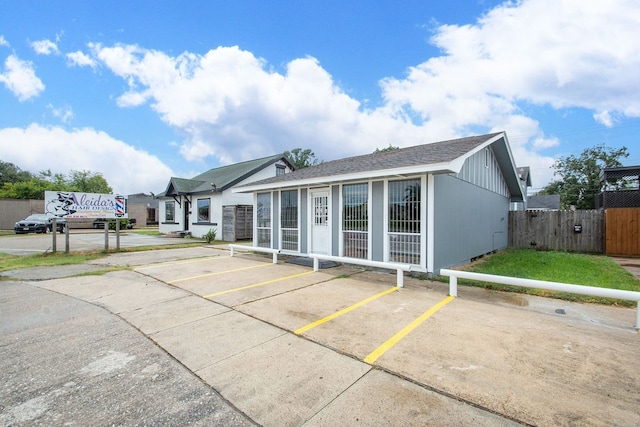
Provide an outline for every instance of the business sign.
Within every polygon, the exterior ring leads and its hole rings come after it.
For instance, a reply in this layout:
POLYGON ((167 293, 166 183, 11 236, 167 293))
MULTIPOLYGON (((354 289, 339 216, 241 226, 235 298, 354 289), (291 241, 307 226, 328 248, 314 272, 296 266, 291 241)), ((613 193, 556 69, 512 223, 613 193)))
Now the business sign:
POLYGON ((121 195, 90 193, 69 192, 45 191, 45 213, 50 216, 62 218, 128 218, 128 214, 125 211, 126 197, 121 195))

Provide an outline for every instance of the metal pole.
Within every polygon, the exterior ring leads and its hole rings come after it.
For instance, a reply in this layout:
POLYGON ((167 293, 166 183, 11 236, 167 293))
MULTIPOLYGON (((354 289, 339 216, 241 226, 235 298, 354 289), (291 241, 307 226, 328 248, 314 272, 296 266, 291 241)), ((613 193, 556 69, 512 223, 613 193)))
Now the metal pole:
POLYGON ((397 287, 402 288, 403 286, 404 273, 403 270, 399 269, 397 269, 397 287))
POLYGON ((57 228, 57 219, 54 217, 52 220, 52 252, 56 253, 57 249, 57 240, 56 236, 57 228))
POLYGON ((450 278, 449 295, 452 296, 457 297, 457 276, 453 275, 451 275, 450 278))

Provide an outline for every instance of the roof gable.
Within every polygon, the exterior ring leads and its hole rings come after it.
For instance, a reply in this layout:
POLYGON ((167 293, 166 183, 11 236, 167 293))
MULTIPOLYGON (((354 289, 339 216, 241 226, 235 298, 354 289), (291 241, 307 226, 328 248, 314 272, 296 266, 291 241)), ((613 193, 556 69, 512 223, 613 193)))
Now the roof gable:
POLYGON ((166 196, 185 194, 202 193, 216 191, 223 191, 254 174, 275 163, 281 160, 287 163, 292 170, 293 168, 289 160, 282 154, 262 158, 243 162, 211 169, 190 179, 172 177, 164 194, 166 196))

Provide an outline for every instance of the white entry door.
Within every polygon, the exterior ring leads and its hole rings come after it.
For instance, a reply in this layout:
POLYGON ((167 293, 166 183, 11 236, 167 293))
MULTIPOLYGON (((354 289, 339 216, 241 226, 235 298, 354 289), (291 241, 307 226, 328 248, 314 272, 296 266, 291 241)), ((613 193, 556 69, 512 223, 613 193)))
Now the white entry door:
POLYGON ((312 190, 311 195, 311 249, 311 253, 323 254, 327 255, 330 254, 330 236, 331 230, 330 223, 329 200, 329 189, 312 190))

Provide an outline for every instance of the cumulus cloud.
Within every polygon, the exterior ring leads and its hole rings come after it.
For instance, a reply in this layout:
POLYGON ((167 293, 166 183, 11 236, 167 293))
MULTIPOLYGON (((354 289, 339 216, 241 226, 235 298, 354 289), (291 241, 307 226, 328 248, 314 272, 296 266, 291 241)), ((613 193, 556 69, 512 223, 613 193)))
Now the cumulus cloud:
POLYGON ((0 80, 21 102, 37 96, 45 89, 45 85, 36 75, 32 63, 26 61, 20 60, 17 56, 13 54, 6 58, 4 72, 0 73, 0 80))
POLYGON ((549 105, 555 108, 576 107, 594 110, 616 111, 629 117, 640 117, 640 98, 635 88, 640 87, 640 46, 636 41, 640 35, 640 9, 634 0, 586 3, 579 0, 526 0, 504 3, 480 18, 475 25, 442 25, 437 28, 431 40, 444 54, 411 68, 406 79, 389 78, 383 81, 384 96, 388 103, 398 109, 409 109, 426 119, 446 121, 461 129, 476 125, 487 125, 495 120, 518 112, 518 103, 523 102, 539 105, 549 105))
POLYGON ((52 105, 53 104, 48 104, 47 107, 50 111, 53 116, 59 119, 64 123, 68 123, 72 120, 74 116, 72 108, 68 106, 57 108, 52 105))
POLYGON ((0 46, 9 47, 10 47, 10 45, 3 35, 0 35, 0 46))
POLYGON ((95 68, 97 65, 96 61, 90 56, 80 51, 68 53, 64 56, 66 56, 69 65, 82 67, 87 66, 93 68, 95 68))
POLYGON ((68 130, 58 127, 45 127, 34 123, 26 128, 10 128, 0 129, 0 159, 18 165, 21 169, 37 172, 44 169, 51 169, 52 172, 66 174, 72 170, 88 170, 101 173, 115 192, 126 194, 152 191, 157 192, 164 190, 168 177, 173 176, 173 171, 156 157, 144 151, 138 150, 123 142, 112 137, 106 133, 89 128, 68 130))
POLYGON ((36 41, 32 42, 31 45, 33 49, 37 54, 44 55, 58 54, 59 52, 57 45, 53 42, 49 40, 45 39, 44 40, 36 41))
POLYGON ((310 57, 294 59, 279 70, 240 47, 219 47, 202 54, 186 52, 175 56, 134 45, 89 45, 90 58, 126 81, 127 88, 116 100, 118 107, 129 108, 147 105, 158 113, 162 120, 186 136, 179 151, 187 160, 202 160, 211 155, 226 164, 299 147, 311 147, 322 160, 369 152, 389 145, 406 146, 483 132, 507 130, 517 164, 543 170, 550 176, 553 159, 544 150, 561 145, 561 139, 545 133, 538 122, 526 113, 529 106, 585 109, 591 111, 596 122, 606 126, 615 126, 616 118, 640 117, 640 43, 640 10, 636 0, 619 0, 611 2, 585 2, 581 0, 524 0, 500 4, 470 25, 440 25, 435 27, 431 41, 442 53, 410 68, 403 78, 391 77, 380 80, 383 103, 367 108, 344 92, 316 58, 310 57))

